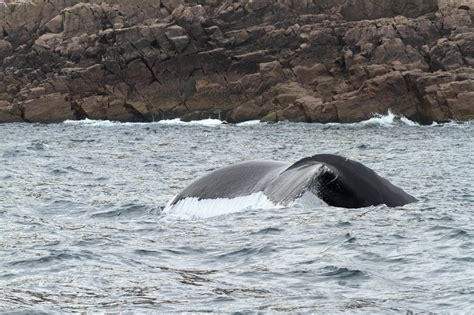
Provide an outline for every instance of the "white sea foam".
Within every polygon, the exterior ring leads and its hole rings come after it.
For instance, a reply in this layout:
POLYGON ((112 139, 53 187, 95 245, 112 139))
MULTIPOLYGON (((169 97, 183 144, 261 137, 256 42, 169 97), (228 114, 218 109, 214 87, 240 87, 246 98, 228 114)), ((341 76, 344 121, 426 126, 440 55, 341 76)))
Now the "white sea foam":
POLYGON ((80 125, 99 126, 113 126, 117 124, 119 124, 119 122, 116 122, 108 120, 95 120, 87 119, 87 118, 83 120, 67 120, 63 122, 64 124, 75 125, 80 125))
POLYGON ((364 125, 380 126, 387 127, 391 127, 401 123, 410 126, 419 126, 419 124, 410 120, 404 116, 400 116, 396 115, 389 110, 387 114, 385 115, 379 114, 375 114, 374 117, 356 124, 355 125, 359 124, 364 125))
POLYGON ((407 118, 403 116, 400 119, 401 122, 409 126, 419 126, 419 124, 415 122, 410 120, 407 118))
POLYGON ((227 122, 216 119, 208 119, 198 120, 187 122, 183 121, 179 118, 168 120, 163 120, 155 122, 122 122, 106 120, 92 120, 87 118, 83 120, 67 120, 63 122, 64 124, 75 125, 100 126, 104 127, 121 125, 126 126, 128 125, 133 126, 154 124, 163 125, 183 125, 196 126, 194 125, 203 126, 217 126, 223 124, 227 122))
POLYGON ((262 124, 266 124, 264 123, 263 123, 259 120, 249 120, 251 121, 246 121, 239 123, 235 124, 238 126, 252 126, 262 124))
POLYGON ((157 124, 168 125, 183 125, 187 124, 187 123, 183 121, 182 122, 180 118, 175 118, 177 119, 162 120, 158 121, 157 124))
MULTIPOLYGON (((180 126, 178 125, 187 126, 217 126, 222 125, 228 122, 217 119, 208 119, 189 121, 183 121, 179 118, 172 119, 166 120, 162 120, 154 122, 122 122, 106 120, 94 120, 86 118, 82 120, 67 120, 63 122, 64 124, 75 125, 102 126, 133 125, 131 126, 154 124, 161 125, 180 126)), ((266 124, 256 120, 252 120, 236 124, 236 126, 252 126, 262 124, 266 124)))
POLYGON ((227 122, 217 119, 208 119, 198 120, 186 122, 178 118, 175 119, 158 121, 157 124, 172 125, 190 125, 211 126, 217 126, 223 124, 227 122))
POLYGON ((232 198, 202 199, 200 200, 194 197, 182 199, 173 205, 168 204, 163 211, 166 216, 179 219, 189 219, 206 218, 233 213, 246 210, 267 209, 282 208, 283 206, 276 204, 269 200, 263 192, 258 192, 250 195, 232 198))
MULTIPOLYGON (((121 122, 106 120, 92 120, 87 118, 83 120, 68 120, 64 121, 64 124, 75 125, 82 125, 104 127, 122 125, 128 125, 132 126, 154 124, 160 125, 183 126, 206 126, 210 127, 219 126, 227 122, 217 119, 205 119, 186 122, 178 118, 167 120, 162 120, 155 122, 133 122, 121 122)), ((392 127, 399 125, 414 126, 421 126, 416 122, 412 121, 402 115, 396 115, 389 110, 386 115, 380 114, 374 114, 374 116, 366 120, 360 122, 347 124, 339 123, 328 123, 322 125, 331 126, 369 126, 392 127)), ((440 124, 434 122, 428 127, 445 126, 459 126, 468 125, 470 122, 465 122, 461 123, 456 121, 451 121, 446 123, 440 124)), ((245 126, 265 125, 268 123, 263 123, 258 120, 252 120, 236 124, 236 126, 246 127, 245 126)), ((281 122, 285 124, 288 122, 281 122)))

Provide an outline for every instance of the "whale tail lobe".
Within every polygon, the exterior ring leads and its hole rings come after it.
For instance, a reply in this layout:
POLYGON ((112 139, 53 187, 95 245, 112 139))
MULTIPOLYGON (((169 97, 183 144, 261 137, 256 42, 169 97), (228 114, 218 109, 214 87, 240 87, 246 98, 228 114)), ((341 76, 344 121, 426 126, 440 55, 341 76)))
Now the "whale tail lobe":
POLYGON ((332 206, 348 208, 359 208, 374 205, 385 204, 390 207, 401 206, 418 200, 377 174, 371 169, 358 162, 337 155, 327 154, 319 154, 299 160, 285 171, 291 171, 309 164, 324 164, 326 167, 318 174, 316 179, 317 187, 313 188, 313 192, 326 203, 332 206))

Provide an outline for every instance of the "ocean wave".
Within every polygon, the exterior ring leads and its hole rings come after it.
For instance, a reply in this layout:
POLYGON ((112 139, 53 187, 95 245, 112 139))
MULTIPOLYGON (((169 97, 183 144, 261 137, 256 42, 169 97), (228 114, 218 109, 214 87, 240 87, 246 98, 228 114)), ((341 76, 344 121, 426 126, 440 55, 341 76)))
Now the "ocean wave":
POLYGON ((417 126, 421 126, 415 122, 410 120, 402 115, 396 115, 389 110, 386 115, 380 114, 376 114, 372 117, 359 123, 355 123, 356 125, 359 124, 365 126, 375 126, 390 127, 398 125, 417 126))
POLYGON ((442 123, 433 122, 429 125, 421 125, 418 123, 409 119, 402 115, 398 115, 393 113, 389 110, 386 115, 376 113, 374 116, 366 120, 357 123, 347 124, 357 126, 357 125, 368 126, 392 127, 397 126, 421 127, 460 127, 462 128, 471 126, 474 124, 474 120, 466 121, 460 121, 452 120, 442 123))

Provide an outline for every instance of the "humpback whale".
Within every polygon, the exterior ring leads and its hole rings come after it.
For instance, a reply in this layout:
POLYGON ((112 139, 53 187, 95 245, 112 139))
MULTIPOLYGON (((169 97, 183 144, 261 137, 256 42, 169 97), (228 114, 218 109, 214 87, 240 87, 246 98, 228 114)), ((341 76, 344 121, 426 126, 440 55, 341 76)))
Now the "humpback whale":
POLYGON ((331 206, 349 208, 358 208, 382 204, 392 207, 404 205, 418 200, 405 192, 377 174, 371 169, 358 162, 334 154, 319 154, 304 158, 294 163, 275 161, 249 161, 235 164, 218 169, 206 175, 192 183, 172 199, 165 209, 168 211, 187 200, 192 199, 197 201, 223 199, 232 199, 257 193, 262 194, 275 205, 289 206, 296 200, 306 194, 311 195, 331 206))

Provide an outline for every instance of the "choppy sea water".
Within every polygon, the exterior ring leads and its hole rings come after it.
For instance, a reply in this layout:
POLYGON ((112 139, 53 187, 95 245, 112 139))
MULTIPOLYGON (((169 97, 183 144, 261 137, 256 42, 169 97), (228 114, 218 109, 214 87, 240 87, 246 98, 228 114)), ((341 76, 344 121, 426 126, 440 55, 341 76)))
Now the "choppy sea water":
POLYGON ((0 124, 0 312, 7 312, 211 312, 373 312, 468 311, 474 308, 474 123, 419 126, 408 121, 396 122, 390 116, 352 125, 285 124, 260 124, 226 125, 208 121, 187 124, 178 122, 139 124, 83 121, 49 125, 31 124, 0 124), (162 214, 163 207, 178 192, 198 177, 221 166, 249 159, 269 159, 293 161, 318 153, 336 153, 358 160, 420 200, 416 203, 396 208, 381 206, 358 209, 345 209, 319 205, 314 208, 253 209, 209 218, 180 219, 162 214))

